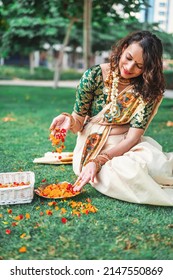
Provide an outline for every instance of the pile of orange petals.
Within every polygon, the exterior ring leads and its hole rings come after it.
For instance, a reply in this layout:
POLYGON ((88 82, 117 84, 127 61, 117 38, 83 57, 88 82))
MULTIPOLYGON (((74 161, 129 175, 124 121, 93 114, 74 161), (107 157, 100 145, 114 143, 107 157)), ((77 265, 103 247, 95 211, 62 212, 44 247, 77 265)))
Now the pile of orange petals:
POLYGON ((66 134, 66 129, 61 128, 63 129, 61 129, 57 128, 55 129, 56 131, 54 136, 52 133, 49 135, 49 139, 50 139, 52 143, 53 144, 51 145, 56 147, 56 151, 57 153, 61 153, 65 148, 64 144, 63 143, 65 142, 66 134))
POLYGON ((21 186, 30 185, 30 182, 25 183, 23 182, 20 183, 16 182, 11 182, 13 183, 1 184, 0 182, 0 188, 10 188, 17 187, 21 186))
POLYGON ((45 187, 44 189, 40 188, 38 189, 39 191, 38 195, 49 198, 65 198, 74 196, 80 193, 73 190, 73 185, 67 182, 63 182, 61 183, 55 184, 51 184, 45 187))

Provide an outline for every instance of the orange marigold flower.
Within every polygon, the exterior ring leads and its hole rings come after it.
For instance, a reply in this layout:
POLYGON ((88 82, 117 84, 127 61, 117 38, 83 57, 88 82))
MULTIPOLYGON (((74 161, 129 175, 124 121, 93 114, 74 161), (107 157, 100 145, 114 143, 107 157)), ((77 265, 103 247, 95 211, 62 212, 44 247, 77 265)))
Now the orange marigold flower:
POLYGON ((14 218, 14 219, 18 221, 23 219, 25 217, 21 214, 17 216, 14 218))
POLYGON ((57 202, 53 201, 52 202, 48 202, 48 206, 53 206, 57 205, 57 202))
POLYGON ((81 211, 73 210, 72 211, 72 215, 77 215, 79 217, 81 215, 80 212, 81 211))
POLYGON ((40 214, 40 216, 43 216, 44 214, 45 213, 41 211, 40 214))
POLYGON ((3 216, 3 214, 0 214, 0 218, 4 217, 3 216))
POLYGON ((46 210, 46 214, 48 215, 52 215, 53 214, 51 210, 46 210))
POLYGON ((65 147, 62 143, 66 142, 65 141, 66 135, 66 131, 67 130, 58 128, 57 127, 55 135, 51 134, 53 133, 50 133, 49 138, 51 140, 52 144, 52 146, 56 146, 56 152, 61 153, 62 151, 65 147))
POLYGON ((88 215, 89 214, 89 210, 87 209, 83 209, 82 212, 83 213, 88 215))
POLYGON ((23 247, 19 248, 19 252, 21 253, 25 253, 27 250, 26 246, 21 246, 23 247))
MULTIPOLYGON (((78 192, 74 192, 73 190, 73 186, 67 182, 63 182, 61 183, 55 184, 51 184, 47 186, 43 189, 40 190, 39 193, 41 196, 45 196, 49 198, 62 198, 74 196, 75 195, 80 193, 78 192)), ((51 203, 47 205, 52 205, 52 202, 48 202, 51 203)), ((54 206, 56 202, 53 202, 54 206)))
POLYGON ((19 217, 21 221, 24 217, 21 213, 19 216, 19 217))
POLYGON ((7 209, 7 212, 10 214, 12 214, 12 209, 7 209))
POLYGON ((71 207, 73 208, 77 207, 78 204, 76 203, 78 202, 72 201, 70 204, 71 207))
POLYGON ((63 214, 67 212, 68 211, 64 208, 61 208, 61 214, 63 214))
POLYGON ((25 216, 26 219, 30 219, 30 214, 28 213, 26 213, 25 216))
POLYGON ((98 211, 98 209, 90 203, 89 203, 85 205, 87 206, 86 207, 89 211, 90 212, 94 213, 98 211))

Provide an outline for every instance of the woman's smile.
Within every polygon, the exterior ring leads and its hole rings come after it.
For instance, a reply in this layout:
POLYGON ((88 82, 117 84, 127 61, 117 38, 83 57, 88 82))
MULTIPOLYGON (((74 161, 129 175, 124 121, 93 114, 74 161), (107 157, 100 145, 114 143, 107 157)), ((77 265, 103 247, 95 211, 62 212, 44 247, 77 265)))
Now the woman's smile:
POLYGON ((119 63, 119 68, 121 76, 126 79, 130 78, 134 78, 142 74, 143 72, 143 51, 141 47, 138 43, 133 43, 123 50, 122 53, 119 63))

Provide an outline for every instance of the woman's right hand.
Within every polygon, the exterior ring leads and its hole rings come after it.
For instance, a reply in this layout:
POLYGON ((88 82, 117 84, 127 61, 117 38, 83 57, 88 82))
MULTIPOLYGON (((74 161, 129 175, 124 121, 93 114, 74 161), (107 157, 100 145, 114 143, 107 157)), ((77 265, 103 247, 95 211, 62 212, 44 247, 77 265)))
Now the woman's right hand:
POLYGON ((57 134, 56 133, 56 130, 57 128, 62 129, 62 128, 66 130, 67 132, 70 128, 71 122, 70 117, 62 114, 60 114, 60 115, 54 118, 50 126, 50 129, 53 135, 57 134))

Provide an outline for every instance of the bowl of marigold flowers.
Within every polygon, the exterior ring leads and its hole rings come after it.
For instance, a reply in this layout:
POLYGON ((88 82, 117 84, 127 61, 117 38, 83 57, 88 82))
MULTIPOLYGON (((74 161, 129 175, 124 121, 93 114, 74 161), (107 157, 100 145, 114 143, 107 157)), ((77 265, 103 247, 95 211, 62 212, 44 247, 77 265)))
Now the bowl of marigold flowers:
POLYGON ((41 186, 36 189, 35 188, 35 193, 39 196, 44 198, 53 199, 57 199, 68 198, 73 197, 81 193, 73 190, 73 185, 70 183, 66 181, 63 182, 56 183, 45 185, 47 186, 41 186))

